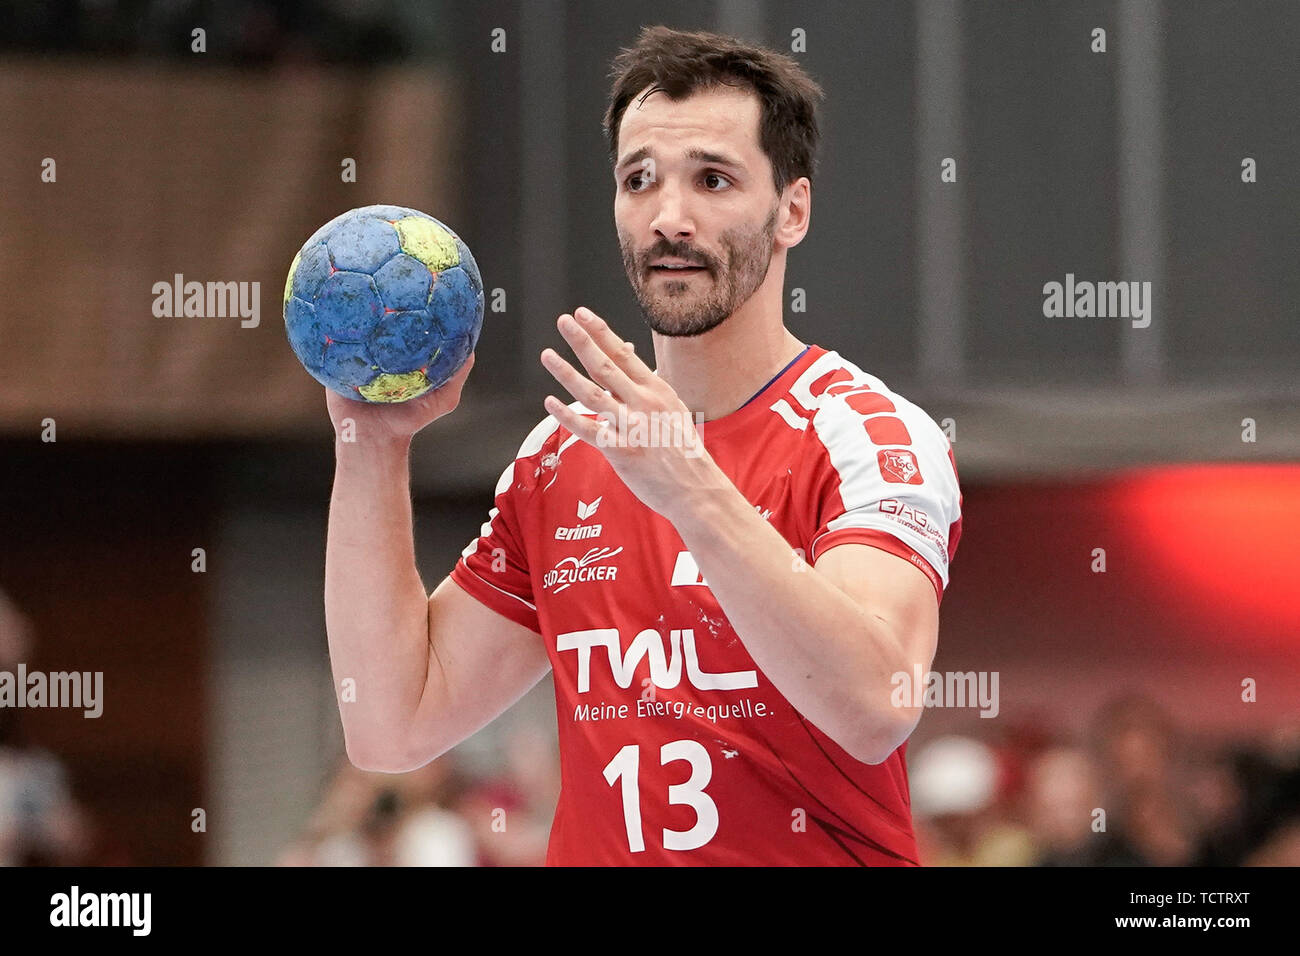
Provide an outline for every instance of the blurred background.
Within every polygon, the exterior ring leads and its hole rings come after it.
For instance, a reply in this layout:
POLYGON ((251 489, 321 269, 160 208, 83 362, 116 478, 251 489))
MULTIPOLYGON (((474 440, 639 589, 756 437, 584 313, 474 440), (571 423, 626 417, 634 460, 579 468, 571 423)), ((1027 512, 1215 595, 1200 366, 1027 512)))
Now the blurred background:
POLYGON ((613 184, 600 128, 610 58, 647 23, 729 32, 793 53, 827 91, 811 234, 791 256, 786 287, 804 290, 805 308, 786 317, 798 337, 836 350, 920 404, 950 433, 964 488, 964 532, 944 603, 936 670, 998 673, 998 716, 958 708, 929 710, 907 746, 923 862, 1023 865, 1300 864, 1300 297, 1299 111, 1295 2, 805 2, 445 2, 441 0, 66 0, 0 1, 0 337, 0 670, 103 671, 104 715, 88 720, 77 710, 0 708, 0 864, 526 865, 541 862, 558 789, 554 705, 547 679, 496 724, 417 773, 362 774, 346 764, 329 668, 321 595, 333 442, 321 390, 295 362, 278 310, 288 262, 312 230, 345 209, 378 202, 415 206, 453 225, 474 251, 490 295, 477 362, 460 408, 416 440, 414 478, 419 566, 431 591, 484 521, 496 476, 543 412, 550 377, 537 361, 560 313, 588 304, 649 355, 651 346, 622 271, 612 221, 613 184), (154 317, 152 286, 179 273, 188 280, 260 282, 261 320, 154 317), (1043 285, 1076 280, 1151 282, 1152 319, 1045 317, 1043 285))

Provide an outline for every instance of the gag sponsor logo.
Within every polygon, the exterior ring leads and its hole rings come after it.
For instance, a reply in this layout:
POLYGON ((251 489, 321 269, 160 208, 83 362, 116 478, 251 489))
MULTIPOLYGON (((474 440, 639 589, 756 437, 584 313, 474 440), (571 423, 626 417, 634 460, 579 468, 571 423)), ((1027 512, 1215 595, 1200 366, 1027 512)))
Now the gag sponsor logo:
POLYGON ((894 515, 913 523, 922 529, 930 526, 928 515, 923 511, 918 510, 911 506, 897 499, 882 499, 879 503, 879 511, 885 514, 894 515))
POLYGON ((890 516, 928 539, 942 556, 947 551, 946 535, 939 525, 923 511, 897 499, 881 499, 878 505, 879 512, 890 516))

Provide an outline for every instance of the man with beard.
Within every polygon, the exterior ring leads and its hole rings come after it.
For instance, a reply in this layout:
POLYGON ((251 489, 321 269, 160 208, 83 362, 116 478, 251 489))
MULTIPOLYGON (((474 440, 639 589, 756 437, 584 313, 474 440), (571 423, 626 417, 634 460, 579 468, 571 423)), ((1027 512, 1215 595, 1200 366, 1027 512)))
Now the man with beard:
POLYGON ((656 27, 618 55, 606 124, 616 185, 615 220, 626 271, 654 337, 654 370, 599 316, 582 307, 556 323, 582 369, 546 348, 540 360, 576 401, 545 400, 548 413, 502 473, 486 524, 427 600, 413 558, 406 452, 413 433, 456 406, 467 369, 436 393, 398 407, 369 408, 328 395, 334 421, 359 415, 356 442, 340 443, 327 553, 326 610, 335 679, 354 678, 357 694, 341 708, 349 756, 361 768, 398 772, 421 766, 475 732, 553 670, 563 781, 546 860, 552 864, 917 864, 903 756, 922 701, 898 694, 898 675, 928 672, 937 646, 938 608, 960 532, 960 493, 948 441, 928 415, 834 352, 799 341, 782 323, 785 257, 808 231, 820 88, 790 58, 722 36, 656 27))

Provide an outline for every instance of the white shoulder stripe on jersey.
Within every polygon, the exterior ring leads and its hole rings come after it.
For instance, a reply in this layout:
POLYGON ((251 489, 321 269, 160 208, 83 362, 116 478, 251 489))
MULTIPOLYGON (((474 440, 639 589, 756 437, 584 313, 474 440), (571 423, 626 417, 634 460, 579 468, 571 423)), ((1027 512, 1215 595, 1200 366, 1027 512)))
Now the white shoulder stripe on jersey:
POLYGON ((492 588, 502 594, 522 603, 530 609, 536 612, 536 606, 520 597, 504 590, 491 583, 476 573, 471 569, 467 568, 472 575, 487 586, 492 588))
POLYGON ((557 451, 557 457, 560 455, 570 446, 581 439, 576 435, 571 434, 569 438, 563 443, 557 451))
POLYGON ((529 457, 539 451, 545 442, 559 427, 559 421, 549 414, 526 436, 516 455, 516 460, 529 457))
POLYGON ((842 392, 812 400, 818 402, 812 425, 839 479, 839 492, 845 511, 827 524, 827 532, 850 528, 884 531, 908 544, 938 572, 945 586, 948 579, 948 529, 959 517, 957 481, 948 458, 949 445, 943 432, 922 409, 888 388, 883 382, 839 358, 835 366, 848 372, 853 383, 867 387, 893 403, 896 412, 860 414, 847 403, 842 392), (866 419, 897 417, 906 428, 912 442, 904 446, 915 455, 924 483, 916 485, 884 481, 876 453, 884 446, 876 446, 863 426, 866 419), (922 515, 884 514, 879 504, 886 499, 898 501, 922 515))
POLYGON ((814 409, 819 399, 811 394, 811 385, 824 375, 844 366, 844 361, 835 351, 828 351, 814 361, 796 380, 789 389, 790 394, 806 409, 810 411, 814 409))
MULTIPOLYGON (((521 445, 516 455, 516 460, 526 458, 538 453, 548 438, 559 429, 559 421, 553 416, 548 415, 530 432, 521 445)), ((580 402, 574 401, 567 406, 580 414, 593 414, 592 410, 588 408, 580 402)), ((578 436, 572 436, 561 446, 560 452, 569 446, 578 436)))
POLYGON ((797 430, 805 430, 807 426, 807 419, 797 414, 794 410, 784 398, 780 399, 771 406, 771 410, 775 412, 791 427, 797 430))
POLYGON ((513 478, 515 461, 511 461, 504 469, 494 489, 493 500, 507 490, 513 478))
MULTIPOLYGON (((494 505, 489 511, 487 518, 481 526, 479 536, 473 539, 461 553, 465 559, 469 559, 477 552, 480 541, 489 537, 492 532, 492 523, 500 511, 494 505)), ((513 464, 507 468, 507 473, 513 472, 513 464)))

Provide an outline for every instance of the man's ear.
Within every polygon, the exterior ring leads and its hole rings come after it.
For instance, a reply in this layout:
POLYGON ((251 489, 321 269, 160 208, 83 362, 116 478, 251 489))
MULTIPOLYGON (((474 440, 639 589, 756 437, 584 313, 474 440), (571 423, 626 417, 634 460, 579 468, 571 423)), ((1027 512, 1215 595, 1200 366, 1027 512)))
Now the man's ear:
POLYGON ((774 237, 777 242, 786 247, 793 247, 803 240, 810 225, 811 184, 807 177, 801 177, 783 189, 780 201, 781 220, 774 237))

